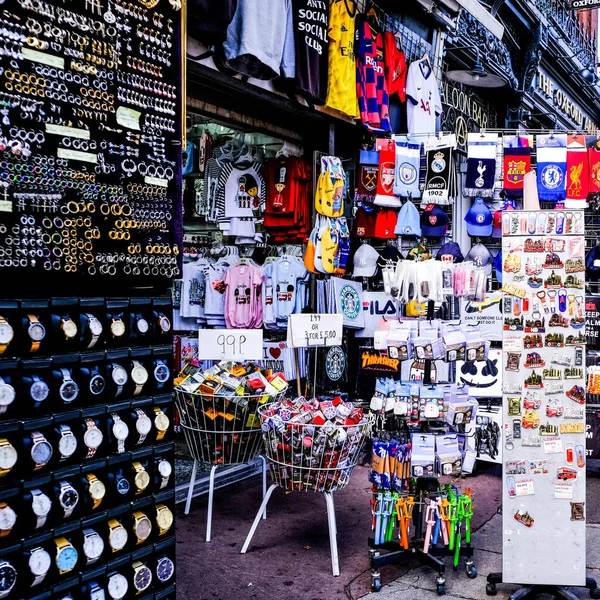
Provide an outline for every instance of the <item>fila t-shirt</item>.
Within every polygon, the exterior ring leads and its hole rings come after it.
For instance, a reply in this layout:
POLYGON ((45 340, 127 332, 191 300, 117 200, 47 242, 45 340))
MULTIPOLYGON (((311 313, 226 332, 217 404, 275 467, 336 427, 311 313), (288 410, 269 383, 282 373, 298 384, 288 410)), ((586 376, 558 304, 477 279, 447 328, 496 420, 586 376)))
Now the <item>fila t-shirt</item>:
POLYGON ((441 100, 438 85, 433 72, 425 61, 415 61, 409 66, 406 85, 408 134, 424 134, 436 132, 436 116, 442 113, 441 100))

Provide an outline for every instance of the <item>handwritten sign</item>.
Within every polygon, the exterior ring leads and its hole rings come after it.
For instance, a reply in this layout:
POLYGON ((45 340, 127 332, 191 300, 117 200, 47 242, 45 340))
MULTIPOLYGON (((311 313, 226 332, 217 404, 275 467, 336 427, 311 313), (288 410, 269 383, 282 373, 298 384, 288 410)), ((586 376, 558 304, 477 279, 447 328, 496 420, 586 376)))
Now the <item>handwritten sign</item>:
POLYGON ((204 329, 199 331, 198 360, 231 360, 240 361, 261 359, 263 354, 263 329, 216 329, 212 330, 204 329))
POLYGON ((299 348, 302 347, 313 347, 336 346, 342 344, 343 316, 334 314, 291 314, 288 323, 287 342, 289 347, 299 348))

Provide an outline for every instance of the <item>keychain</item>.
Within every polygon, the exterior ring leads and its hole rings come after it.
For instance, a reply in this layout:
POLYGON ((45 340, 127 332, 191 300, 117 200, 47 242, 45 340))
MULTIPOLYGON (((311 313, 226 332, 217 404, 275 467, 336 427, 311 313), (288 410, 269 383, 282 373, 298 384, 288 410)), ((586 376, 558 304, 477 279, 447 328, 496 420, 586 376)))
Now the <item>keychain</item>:
POLYGON ((552 313, 556 313, 556 304, 557 292, 556 290, 552 290, 547 292, 549 300, 550 306, 550 312, 552 313))
POLYGON ((544 312, 544 313, 548 314, 549 312, 549 308, 546 301, 546 292, 544 291, 540 291, 536 293, 536 296, 540 299, 544 312))

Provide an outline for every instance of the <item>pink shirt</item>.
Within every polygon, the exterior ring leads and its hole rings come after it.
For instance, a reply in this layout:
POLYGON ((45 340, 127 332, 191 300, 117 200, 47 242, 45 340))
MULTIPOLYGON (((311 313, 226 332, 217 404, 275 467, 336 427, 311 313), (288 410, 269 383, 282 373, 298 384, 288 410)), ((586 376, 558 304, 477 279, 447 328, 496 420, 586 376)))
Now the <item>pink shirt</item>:
POLYGON ((252 265, 243 264, 230 267, 225 274, 223 281, 227 287, 225 294, 225 320, 228 328, 258 328, 262 326, 263 318, 261 292, 261 287, 264 276, 262 268, 252 265))

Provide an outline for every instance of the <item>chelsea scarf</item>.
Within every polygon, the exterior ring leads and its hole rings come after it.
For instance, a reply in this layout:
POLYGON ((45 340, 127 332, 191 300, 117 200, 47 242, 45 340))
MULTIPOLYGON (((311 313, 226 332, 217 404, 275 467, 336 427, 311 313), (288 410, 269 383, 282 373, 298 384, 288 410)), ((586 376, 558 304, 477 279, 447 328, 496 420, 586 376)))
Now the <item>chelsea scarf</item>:
POLYGON ((567 139, 567 161, 566 165, 567 171, 566 193, 565 208, 586 208, 589 183, 588 155, 586 145, 585 137, 577 135, 569 135, 567 139))
POLYGON ((356 202, 360 201, 369 203, 373 203, 376 195, 378 178, 379 162, 379 153, 376 151, 361 150, 359 157, 359 171, 357 187, 357 191, 355 197, 356 202))
POLYGON ((478 196, 488 198, 493 197, 496 168, 496 159, 498 138, 498 134, 470 133, 468 136, 468 149, 466 183, 464 188, 463 195, 467 197, 471 197, 478 196))
POLYGON ((540 201, 553 201, 557 203, 563 203, 566 196, 567 142, 567 138, 566 134, 553 134, 549 135, 540 135, 536 136, 537 151, 537 172, 538 194, 540 201))
POLYGON ((531 170, 531 150, 527 137, 512 136, 504 138, 504 158, 503 162, 504 172, 504 191, 506 196, 512 198, 523 198, 523 184, 525 174, 531 170))
POLYGON ((421 194, 419 186, 420 164, 420 153, 421 143, 416 138, 408 136, 394 136, 395 150, 395 159, 396 171, 394 185, 394 194, 398 196, 407 197, 418 198, 421 194))
POLYGON ((421 207, 425 207, 430 204, 449 205, 456 195, 456 171, 454 163, 454 150, 456 146, 456 136, 452 134, 433 140, 429 140, 425 143, 426 161, 427 168, 424 192, 422 196, 421 207))

